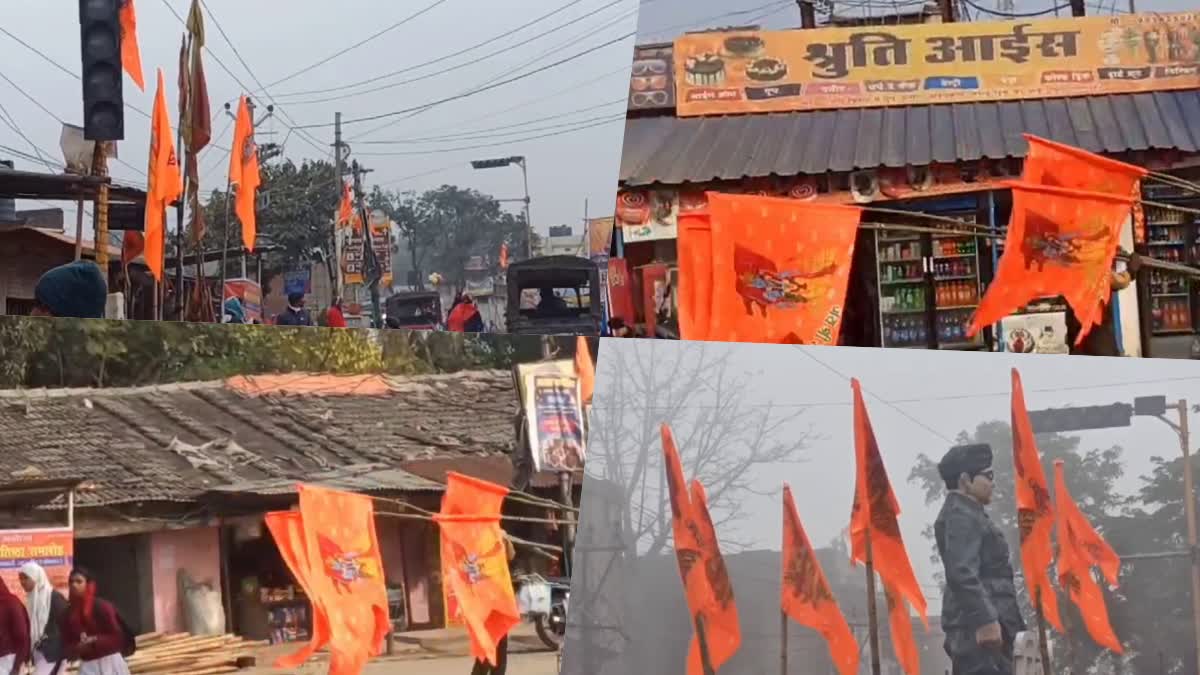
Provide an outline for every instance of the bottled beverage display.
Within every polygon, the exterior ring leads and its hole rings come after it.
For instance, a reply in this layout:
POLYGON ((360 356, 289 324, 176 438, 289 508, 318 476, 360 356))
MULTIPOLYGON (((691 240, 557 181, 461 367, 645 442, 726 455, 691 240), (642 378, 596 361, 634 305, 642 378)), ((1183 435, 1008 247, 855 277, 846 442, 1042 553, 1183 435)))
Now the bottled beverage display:
POLYGON ((917 260, 916 262, 887 262, 881 266, 881 281, 886 282, 893 282, 911 280, 921 280, 923 277, 922 264, 917 260))
POLYGON ((958 238, 939 238, 935 239, 934 255, 942 257, 975 255, 977 249, 974 238, 966 237, 958 238))
POLYGON ((883 323, 885 346, 903 347, 924 346, 928 343, 928 332, 924 315, 911 315, 909 316, 886 316, 883 323))
MULTIPOLYGON (((1179 264, 1196 265, 1200 260, 1200 242, 1194 221, 1196 217, 1184 211, 1147 205, 1142 208, 1145 220, 1145 237, 1149 255, 1156 259, 1179 264)), ((1190 283, 1182 277, 1151 271, 1150 280, 1152 331, 1157 332, 1185 333, 1195 331, 1190 308, 1190 283)), ((1180 194, 1159 194, 1162 199, 1172 199, 1184 196, 1180 194)))
POLYGON ((921 257, 920 239, 913 238, 897 241, 890 240, 881 238, 878 243, 878 256, 881 261, 891 262, 904 261, 919 261, 921 257))
POLYGON ((885 313, 894 312, 906 312, 923 310, 927 307, 926 300, 926 289, 922 286, 901 286, 893 289, 892 294, 881 298, 881 311, 885 313))
POLYGON ((979 290, 974 278, 967 280, 939 281, 935 287, 935 303, 939 308, 956 307, 969 307, 978 304, 979 290))
POLYGON ((1187 298, 1167 298, 1155 297, 1152 303, 1152 326, 1155 331, 1186 331, 1193 330, 1189 303, 1187 298))
POLYGON ((970 342, 966 332, 972 314, 968 311, 951 311, 949 312, 940 312, 937 317, 936 326, 937 341, 941 345, 950 345, 970 342))

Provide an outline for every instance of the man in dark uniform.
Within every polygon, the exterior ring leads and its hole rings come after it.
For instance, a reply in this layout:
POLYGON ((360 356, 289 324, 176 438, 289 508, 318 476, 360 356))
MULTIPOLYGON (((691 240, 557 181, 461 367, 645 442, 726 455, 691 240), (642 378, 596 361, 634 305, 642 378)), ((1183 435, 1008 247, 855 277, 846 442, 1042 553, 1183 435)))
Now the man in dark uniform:
POLYGON ((1017 634, 1026 628, 1018 606, 1009 546, 1000 529, 990 520, 984 508, 990 501, 993 489, 992 448, 985 444, 955 446, 950 449, 937 466, 949 492, 935 523, 935 536, 938 552, 944 566, 946 585, 943 597, 942 624, 946 636, 945 649, 953 664, 953 675, 1012 675, 1014 642, 1017 634))

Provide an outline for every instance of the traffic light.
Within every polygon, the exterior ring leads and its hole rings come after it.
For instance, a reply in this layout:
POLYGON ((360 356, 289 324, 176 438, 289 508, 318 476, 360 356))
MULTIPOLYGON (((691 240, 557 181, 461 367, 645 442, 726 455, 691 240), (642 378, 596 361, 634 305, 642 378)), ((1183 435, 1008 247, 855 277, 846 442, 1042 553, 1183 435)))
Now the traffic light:
POLYGON ((94 141, 112 141, 123 140, 123 74, 121 56, 121 33, 119 14, 122 0, 79 0, 79 18, 81 33, 83 116, 84 139, 94 141))
POLYGON ((474 160, 470 162, 474 169, 479 169, 498 168, 520 163, 521 157, 507 157, 503 158, 482 160, 474 160))
POLYGON ((1131 426, 1132 417, 1134 410, 1132 406, 1123 402, 1104 406, 1075 407, 1030 411, 1029 418, 1035 433, 1050 433, 1105 429, 1131 426))

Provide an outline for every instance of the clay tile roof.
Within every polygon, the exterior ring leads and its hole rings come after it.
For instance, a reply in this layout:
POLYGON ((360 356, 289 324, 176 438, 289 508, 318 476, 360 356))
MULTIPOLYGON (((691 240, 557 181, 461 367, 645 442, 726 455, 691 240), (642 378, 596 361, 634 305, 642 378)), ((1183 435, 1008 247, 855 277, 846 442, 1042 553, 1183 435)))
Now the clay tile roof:
MULTIPOLYGON (((43 479, 85 477, 87 482, 76 498, 80 507, 143 501, 193 501, 206 492, 233 485, 283 485, 308 476, 370 465, 392 468, 435 459, 506 457, 515 445, 513 422, 518 403, 507 371, 475 371, 452 374, 386 377, 288 375, 122 389, 0 390, 0 483, 31 474, 43 479)), ((393 475, 392 484, 421 486, 420 477, 405 482, 393 475)))

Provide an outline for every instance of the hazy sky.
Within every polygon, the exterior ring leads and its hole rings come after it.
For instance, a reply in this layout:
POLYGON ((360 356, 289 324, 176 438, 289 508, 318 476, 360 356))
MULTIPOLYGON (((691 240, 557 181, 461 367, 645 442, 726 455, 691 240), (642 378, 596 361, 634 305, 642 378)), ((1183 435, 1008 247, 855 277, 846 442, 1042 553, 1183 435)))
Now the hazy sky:
MULTIPOLYGON (((472 171, 469 160, 520 154, 528 158, 532 219, 539 232, 556 223, 580 227, 586 198, 591 216, 612 214, 633 37, 600 47, 635 30, 637 0, 511 0, 494 4, 469 0, 416 0, 412 2, 279 0, 204 0, 208 9, 206 70, 214 112, 215 143, 201 155, 202 189, 224 188, 232 123, 220 108, 244 91, 266 85, 268 93, 255 96, 261 106, 276 101, 276 117, 260 128, 260 142, 284 143, 286 157, 296 160, 332 157, 334 111, 341 111, 353 155, 373 171, 365 181, 392 189, 422 190, 449 183, 478 189, 503 199, 523 196, 519 168, 472 171), (401 115, 359 124, 350 120, 416 107, 496 81, 510 79, 594 48, 592 52, 533 76, 430 109, 409 119, 401 115), (415 17, 366 44, 286 81, 289 76, 417 13, 415 17), (345 87, 377 77, 372 85, 345 87), (401 139, 404 144, 373 143, 401 139), (291 131, 308 125, 330 125, 291 131)), ((0 101, 20 129, 52 162, 61 162, 58 118, 78 125, 82 107, 79 81, 15 40, 20 39, 76 75, 81 70, 76 2, 37 0, 5 0, 0 39, 0 101), (21 94, 5 78, 22 89, 49 113, 21 94)), ((125 100, 147 114, 152 108, 156 67, 163 67, 171 110, 176 110, 177 58, 183 26, 170 10, 185 16, 191 0, 136 0, 147 92, 141 92, 126 78, 125 100)), ((144 186, 150 119, 126 109, 126 137, 111 173, 120 181, 144 186)), ((44 166, 10 152, 37 153, 6 124, 0 124, 0 158, 14 158, 19 168, 34 170, 44 166)), ((20 208, 39 208, 45 205, 21 203, 20 208)))
MULTIPOLYGON (((740 501, 747 516, 730 535, 748 548, 779 550, 782 524, 778 490, 785 481, 791 485, 800 515, 814 545, 825 546, 848 526, 855 478, 850 377, 860 378, 883 458, 902 509, 901 528, 916 571, 935 613, 941 609, 928 542, 921 530, 935 518, 940 503, 926 504, 923 488, 906 480, 919 453, 939 458, 960 431, 973 432, 981 422, 1009 419, 1010 368, 1021 369, 1028 409, 1131 402, 1137 396, 1164 394, 1171 402, 1181 397, 1200 402, 1200 363, 1191 361, 962 353, 941 351, 838 348, 798 348, 789 346, 604 339, 599 352, 596 407, 589 444, 588 473, 604 475, 606 455, 630 453, 641 426, 654 434, 652 471, 661 472, 656 413, 666 402, 668 384, 636 390, 633 383, 681 381, 701 359, 697 349, 707 349, 707 358, 725 357, 728 372, 750 378, 752 383, 739 402, 744 411, 771 405, 783 414, 802 413, 771 437, 783 443, 806 433, 812 434, 800 456, 804 463, 764 465, 753 474, 755 489, 768 495, 745 494, 740 501), (620 418, 619 448, 602 426, 620 418), (652 376, 641 369, 651 362, 679 371, 652 376)), ((1080 452, 1117 445, 1124 447, 1124 476, 1117 488, 1129 492, 1137 489, 1153 455, 1175 457, 1178 453, 1178 436, 1159 420, 1135 417, 1133 427, 1080 433, 1080 452)), ((693 450, 685 439, 710 416, 722 414, 712 407, 722 402, 711 385, 698 385, 681 420, 673 426, 685 464, 693 450)), ((737 457, 743 444, 730 440, 727 452, 737 457)), ((586 489, 582 507, 585 519, 588 510, 586 489)))

